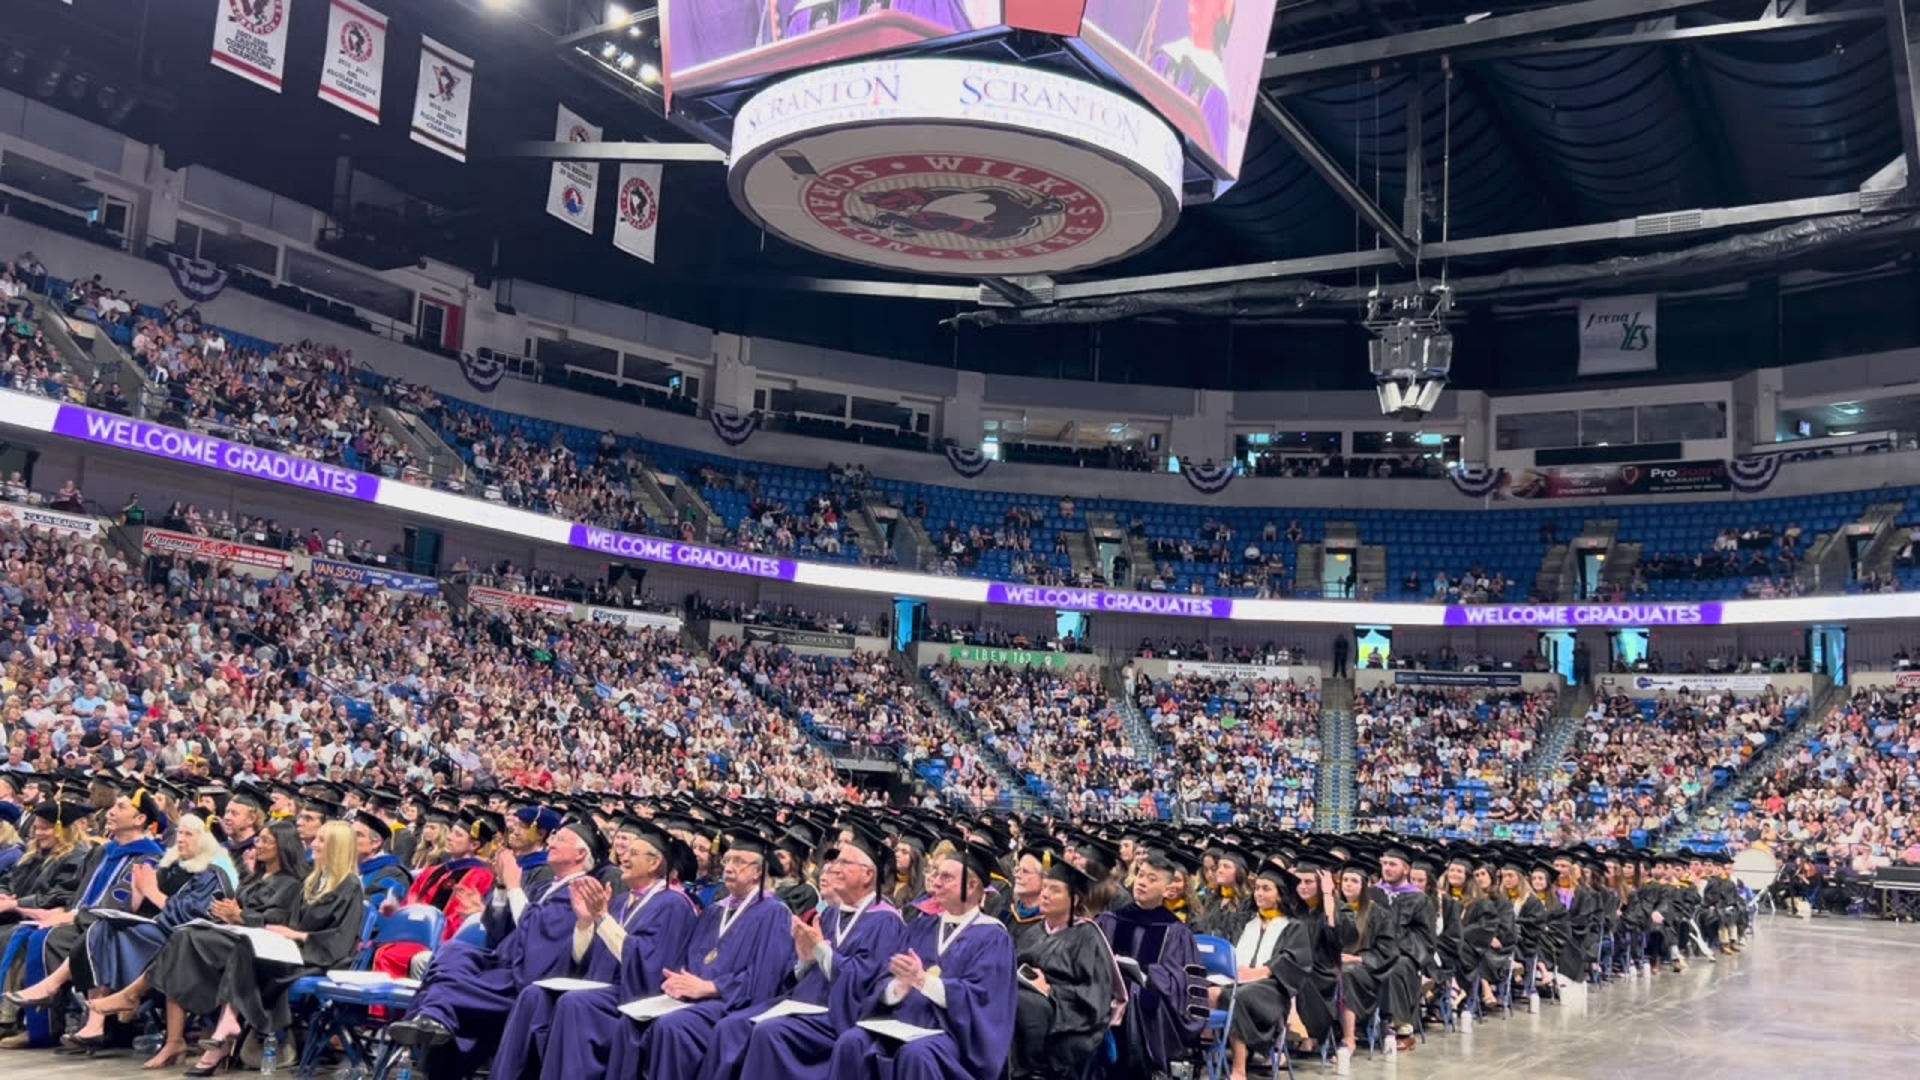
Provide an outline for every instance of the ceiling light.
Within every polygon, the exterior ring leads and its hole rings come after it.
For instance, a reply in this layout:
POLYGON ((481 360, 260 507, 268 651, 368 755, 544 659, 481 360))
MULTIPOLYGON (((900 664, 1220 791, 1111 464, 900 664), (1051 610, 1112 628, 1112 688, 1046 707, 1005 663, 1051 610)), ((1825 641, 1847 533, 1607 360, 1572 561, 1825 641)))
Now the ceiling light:
POLYGON ((630 37, 638 38, 642 36, 642 28, 637 22, 630 27, 628 32, 630 37))
POLYGON ((639 77, 641 81, 650 85, 658 84, 660 80, 660 71, 655 65, 648 63, 640 66, 639 77))
POLYGON ((604 59, 612 59, 618 52, 618 46, 610 41, 603 44, 600 51, 600 56, 604 59))
POLYGON ((629 17, 629 12, 619 3, 609 3, 606 8, 605 21, 607 25, 617 25, 625 23, 629 17))
POLYGON ((622 52, 619 57, 617 63, 620 68, 624 70, 633 68, 637 61, 635 57, 630 53, 622 52))

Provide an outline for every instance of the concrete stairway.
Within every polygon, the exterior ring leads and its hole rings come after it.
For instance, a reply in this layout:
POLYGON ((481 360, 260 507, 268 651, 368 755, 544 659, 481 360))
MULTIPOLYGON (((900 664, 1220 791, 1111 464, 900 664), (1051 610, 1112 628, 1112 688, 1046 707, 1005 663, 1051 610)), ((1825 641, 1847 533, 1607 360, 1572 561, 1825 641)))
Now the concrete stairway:
POLYGON ((1592 689, 1584 685, 1575 685, 1560 696, 1555 714, 1537 735, 1532 754, 1523 767, 1521 774, 1548 781, 1557 774, 1560 764, 1566 757, 1593 701, 1592 689))
POLYGON ((1294 594, 1301 596, 1320 596, 1325 588, 1323 574, 1325 550, 1321 544, 1304 544, 1298 545, 1294 584, 1294 594))
POLYGON ((1753 757, 1726 785, 1711 793, 1696 807, 1685 813, 1685 821, 1677 819, 1653 839, 1651 846, 1661 850, 1671 850, 1683 845, 1696 831, 1716 829, 1723 822, 1734 803, 1754 796, 1782 764, 1815 738, 1833 709, 1848 700, 1848 689, 1834 684, 1824 676, 1814 676, 1815 688, 1808 707, 1797 724, 1753 757))
POLYGON ((1123 729, 1135 757, 1142 761, 1153 761, 1161 752, 1147 719, 1136 703, 1125 691, 1124 681, 1119 671, 1108 667, 1102 669, 1102 681, 1123 722, 1123 729))
POLYGON ((972 747, 983 765, 996 775, 1002 792, 1007 795, 1010 807, 1016 813, 1033 813, 1058 811, 1051 802, 1038 797, 1030 785, 1028 776, 1013 767, 1003 754, 987 741, 986 734, 969 716, 955 711, 946 704, 943 694, 915 671, 904 657, 896 653, 892 660, 910 677, 910 684, 936 714, 944 719, 957 740, 972 747))
POLYGON ((1321 681, 1322 707, 1320 725, 1321 752, 1316 794, 1316 828, 1325 831, 1347 831, 1353 827, 1357 801, 1357 735, 1354 711, 1355 684, 1349 678, 1329 679, 1321 681))
POLYGON ((1552 545, 1543 556, 1534 581, 1532 593, 1547 602, 1556 602, 1565 598, 1563 594, 1570 569, 1570 545, 1563 543, 1552 545))

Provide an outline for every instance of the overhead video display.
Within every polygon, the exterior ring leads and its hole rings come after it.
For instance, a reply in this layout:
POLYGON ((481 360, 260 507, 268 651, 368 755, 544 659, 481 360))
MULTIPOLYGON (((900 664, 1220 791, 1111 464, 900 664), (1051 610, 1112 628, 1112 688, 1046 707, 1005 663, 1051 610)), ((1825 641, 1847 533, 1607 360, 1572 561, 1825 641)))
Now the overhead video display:
POLYGON ((1003 0, 670 0, 661 5, 664 22, 665 69, 669 90, 676 93, 764 77, 778 72, 836 61, 999 26, 1003 16, 1003 0))

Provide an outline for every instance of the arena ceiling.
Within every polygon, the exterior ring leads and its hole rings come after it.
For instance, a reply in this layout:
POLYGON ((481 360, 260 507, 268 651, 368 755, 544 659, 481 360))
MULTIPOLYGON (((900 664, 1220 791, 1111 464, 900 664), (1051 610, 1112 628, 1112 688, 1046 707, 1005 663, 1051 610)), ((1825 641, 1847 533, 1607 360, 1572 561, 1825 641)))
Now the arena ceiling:
POLYGON ((339 158, 436 207, 425 249, 482 273, 535 280, 732 329, 822 342, 820 324, 896 323, 925 327, 970 311, 988 321, 1100 321, 1152 313, 1218 318, 1352 320, 1376 278, 1393 287, 1446 272, 1492 302, 1521 303, 1623 288, 1711 289, 1784 268, 1850 273, 1884 265, 1912 245, 1904 165, 1920 154, 1913 77, 1920 17, 1895 0, 1279 0, 1261 98, 1240 181, 1212 204, 1189 207, 1170 238, 1133 259, 1055 282, 913 282, 834 262, 763 235, 730 204, 719 164, 668 165, 658 264, 641 264, 543 214, 546 162, 509 156, 513 142, 549 138, 558 100, 605 127, 607 139, 689 144, 693 116, 666 116, 652 87, 593 58, 592 44, 626 27, 637 48, 649 46, 650 6, 609 9, 604 0, 422 0, 392 5, 395 41, 422 30, 477 58, 473 161, 462 167, 408 142, 401 108, 376 130, 312 98, 324 19, 293 21, 287 92, 277 99, 206 64, 215 5, 126 0, 18 0, 23 10, 0 33, 0 78, 27 88, 56 56, 107 77, 137 70, 141 103, 120 126, 166 147, 171 166, 198 162, 330 210, 339 158), (1006 300, 1052 299, 1016 310, 1006 300))

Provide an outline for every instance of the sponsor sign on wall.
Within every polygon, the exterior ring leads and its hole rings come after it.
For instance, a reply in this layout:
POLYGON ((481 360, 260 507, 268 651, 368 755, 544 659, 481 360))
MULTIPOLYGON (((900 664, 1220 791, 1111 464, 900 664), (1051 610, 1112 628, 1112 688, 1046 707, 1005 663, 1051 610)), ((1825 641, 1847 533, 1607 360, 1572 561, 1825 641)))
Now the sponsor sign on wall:
POLYGON ((570 618, 574 613, 573 605, 565 601, 549 597, 473 585, 468 591, 468 602, 492 609, 535 612, 570 618))
POLYGON ((953 661, 965 664, 996 664, 1020 667, 1028 666, 1058 669, 1066 669, 1071 666, 1066 655, 1052 652, 993 648, 967 645, 954 645, 948 657, 953 661))
POLYGON ((100 520, 88 516, 11 503, 0 502, 0 523, 31 529, 36 528, 66 535, 98 536, 104 532, 100 520))
POLYGON ((1641 464, 1615 464, 1527 468, 1512 472, 1494 493, 1494 498, 1535 499, 1659 495, 1724 492, 1732 488, 1725 460, 1703 460, 1641 464))
POLYGON ((141 539, 142 549, 147 553, 187 558, 191 560, 275 570, 290 569, 293 565, 292 553, 281 550, 154 528, 145 528, 141 539))
POLYGON ((761 627, 749 625, 743 627, 742 636, 745 641, 777 644, 800 650, 811 649, 831 649, 851 652, 857 648, 857 642, 854 636, 834 633, 792 629, 761 627))
MULTIPOLYGON (((1217 679, 1264 679, 1276 681, 1288 680, 1296 677, 1293 669, 1288 666, 1240 664, 1180 660, 1168 660, 1167 665, 1168 675, 1189 675, 1217 679)), ((1315 672, 1303 670, 1300 676, 1311 677, 1315 672)))
POLYGON ((1395 685, 1417 687, 1518 687, 1522 685, 1522 676, 1518 673, 1489 673, 1410 671, 1397 671, 1392 674, 1395 685))
POLYGON ((406 573, 352 563, 316 558, 311 561, 311 571, 316 577, 342 583, 421 595, 439 595, 441 583, 434 577, 406 573))
POLYGON ((1691 674, 1675 675, 1627 674, 1604 676, 1600 681, 1601 688, 1609 692, 1618 692, 1630 695, 1650 695, 1664 692, 1673 693, 1685 689, 1696 693, 1715 692, 1730 692, 1738 694, 1754 694, 1764 692, 1772 686, 1771 678, 1764 674, 1691 674))

